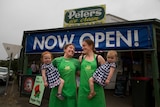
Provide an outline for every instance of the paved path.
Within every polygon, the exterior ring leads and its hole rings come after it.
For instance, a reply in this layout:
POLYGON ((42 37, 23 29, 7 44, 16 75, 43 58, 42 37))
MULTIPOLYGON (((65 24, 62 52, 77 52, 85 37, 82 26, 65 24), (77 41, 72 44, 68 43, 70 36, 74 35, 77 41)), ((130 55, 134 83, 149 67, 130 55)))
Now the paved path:
POLYGON ((0 95, 4 94, 5 89, 6 85, 4 83, 0 82, 0 95))
MULTIPOLYGON (((36 107, 38 106, 29 103, 29 97, 23 96, 20 97, 20 92, 18 91, 18 87, 17 82, 18 81, 14 80, 13 81, 9 83, 7 93, 7 95, 1 94, 0 97, 0 107, 36 107)), ((46 99, 42 100, 42 102, 41 107, 48 107, 48 100, 44 100, 46 99)), ((0 89, 3 90, 5 89, 0 89)))
MULTIPOLYGON (((0 107, 39 107, 35 105, 29 103, 29 97, 23 96, 23 94, 20 98, 20 92, 18 90, 18 85, 17 80, 12 80, 14 81, 10 83, 7 91, 7 95, 0 95, 0 107)), ((114 92, 115 91, 105 90, 106 99, 107 107, 132 107, 131 96, 121 97, 117 97, 113 96, 114 92)), ((43 98, 42 103, 40 107, 48 107, 48 100, 43 98)))

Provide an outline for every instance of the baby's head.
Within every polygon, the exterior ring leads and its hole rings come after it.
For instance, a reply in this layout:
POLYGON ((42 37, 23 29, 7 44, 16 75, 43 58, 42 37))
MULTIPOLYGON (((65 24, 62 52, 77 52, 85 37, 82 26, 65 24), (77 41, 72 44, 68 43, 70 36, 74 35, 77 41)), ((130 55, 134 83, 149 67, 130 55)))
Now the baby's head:
POLYGON ((41 62, 44 63, 48 64, 51 63, 53 57, 51 52, 47 51, 46 51, 42 53, 41 56, 41 62))
POLYGON ((113 50, 109 50, 111 51, 108 51, 107 56, 107 61, 110 63, 116 62, 117 60, 118 55, 117 57, 117 51, 113 50))

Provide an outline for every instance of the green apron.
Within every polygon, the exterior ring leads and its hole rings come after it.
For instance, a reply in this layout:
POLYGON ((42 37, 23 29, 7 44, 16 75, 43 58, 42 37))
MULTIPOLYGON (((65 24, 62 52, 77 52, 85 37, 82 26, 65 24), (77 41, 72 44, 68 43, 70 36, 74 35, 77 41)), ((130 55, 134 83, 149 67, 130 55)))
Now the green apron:
POLYGON ((76 107, 77 105, 77 93, 76 88, 77 90, 76 82, 76 78, 75 74, 79 69, 80 64, 78 60, 73 58, 67 59, 66 59, 63 57, 58 57, 60 58, 55 58, 52 63, 53 63, 54 66, 57 67, 60 74, 60 77, 65 80, 64 85, 64 86, 62 90, 62 94, 65 98, 63 101, 59 100, 55 95, 57 94, 58 88, 59 87, 56 87, 52 89, 51 90, 49 103, 49 107, 76 107))
POLYGON ((93 71, 94 73, 97 67, 96 58, 94 58, 94 61, 88 61, 83 58, 81 64, 80 79, 80 84, 78 94, 78 107, 106 107, 106 104, 104 91, 103 87, 95 83, 93 84, 95 84, 94 87, 95 88, 96 96, 89 100, 88 97, 89 91, 90 93, 89 82, 88 83, 89 78, 93 75, 93 71))

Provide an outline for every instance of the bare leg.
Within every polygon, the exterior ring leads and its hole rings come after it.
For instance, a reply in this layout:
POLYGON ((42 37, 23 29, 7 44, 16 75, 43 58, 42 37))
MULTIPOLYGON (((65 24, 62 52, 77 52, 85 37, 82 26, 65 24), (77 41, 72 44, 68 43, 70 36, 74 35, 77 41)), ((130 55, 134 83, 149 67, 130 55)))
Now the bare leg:
POLYGON ((61 77, 60 80, 61 81, 59 86, 58 87, 58 94, 62 94, 62 90, 64 85, 64 81, 61 77))
POLYGON ((61 81, 59 86, 58 87, 58 91, 57 95, 56 95, 58 99, 63 100, 64 100, 64 97, 62 95, 62 90, 64 85, 64 81, 61 77, 60 80, 61 81))

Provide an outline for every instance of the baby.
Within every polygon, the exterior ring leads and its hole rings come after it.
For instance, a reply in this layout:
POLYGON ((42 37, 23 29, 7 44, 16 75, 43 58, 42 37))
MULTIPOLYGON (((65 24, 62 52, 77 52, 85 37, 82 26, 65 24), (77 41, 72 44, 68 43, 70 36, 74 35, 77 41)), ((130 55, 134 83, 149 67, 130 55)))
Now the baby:
POLYGON ((52 54, 50 52, 46 51, 42 53, 41 56, 41 60, 43 64, 42 63, 41 69, 43 81, 45 86, 49 86, 49 88, 53 88, 57 86, 58 86, 58 92, 56 96, 58 99, 63 100, 64 100, 64 97, 62 95, 62 90, 64 83, 64 81, 61 77, 60 79, 60 75, 57 69, 58 68, 55 68, 52 64, 52 54))
POLYGON ((89 82, 90 92, 88 96, 88 99, 92 99, 96 94, 96 92, 94 90, 94 82, 95 82, 100 85, 103 86, 108 85, 110 82, 110 80, 112 77, 116 67, 116 63, 115 63, 117 60, 117 52, 113 50, 109 50, 111 51, 108 51, 107 55, 107 59, 106 63, 98 67, 94 73, 92 77, 89 78, 89 82))

